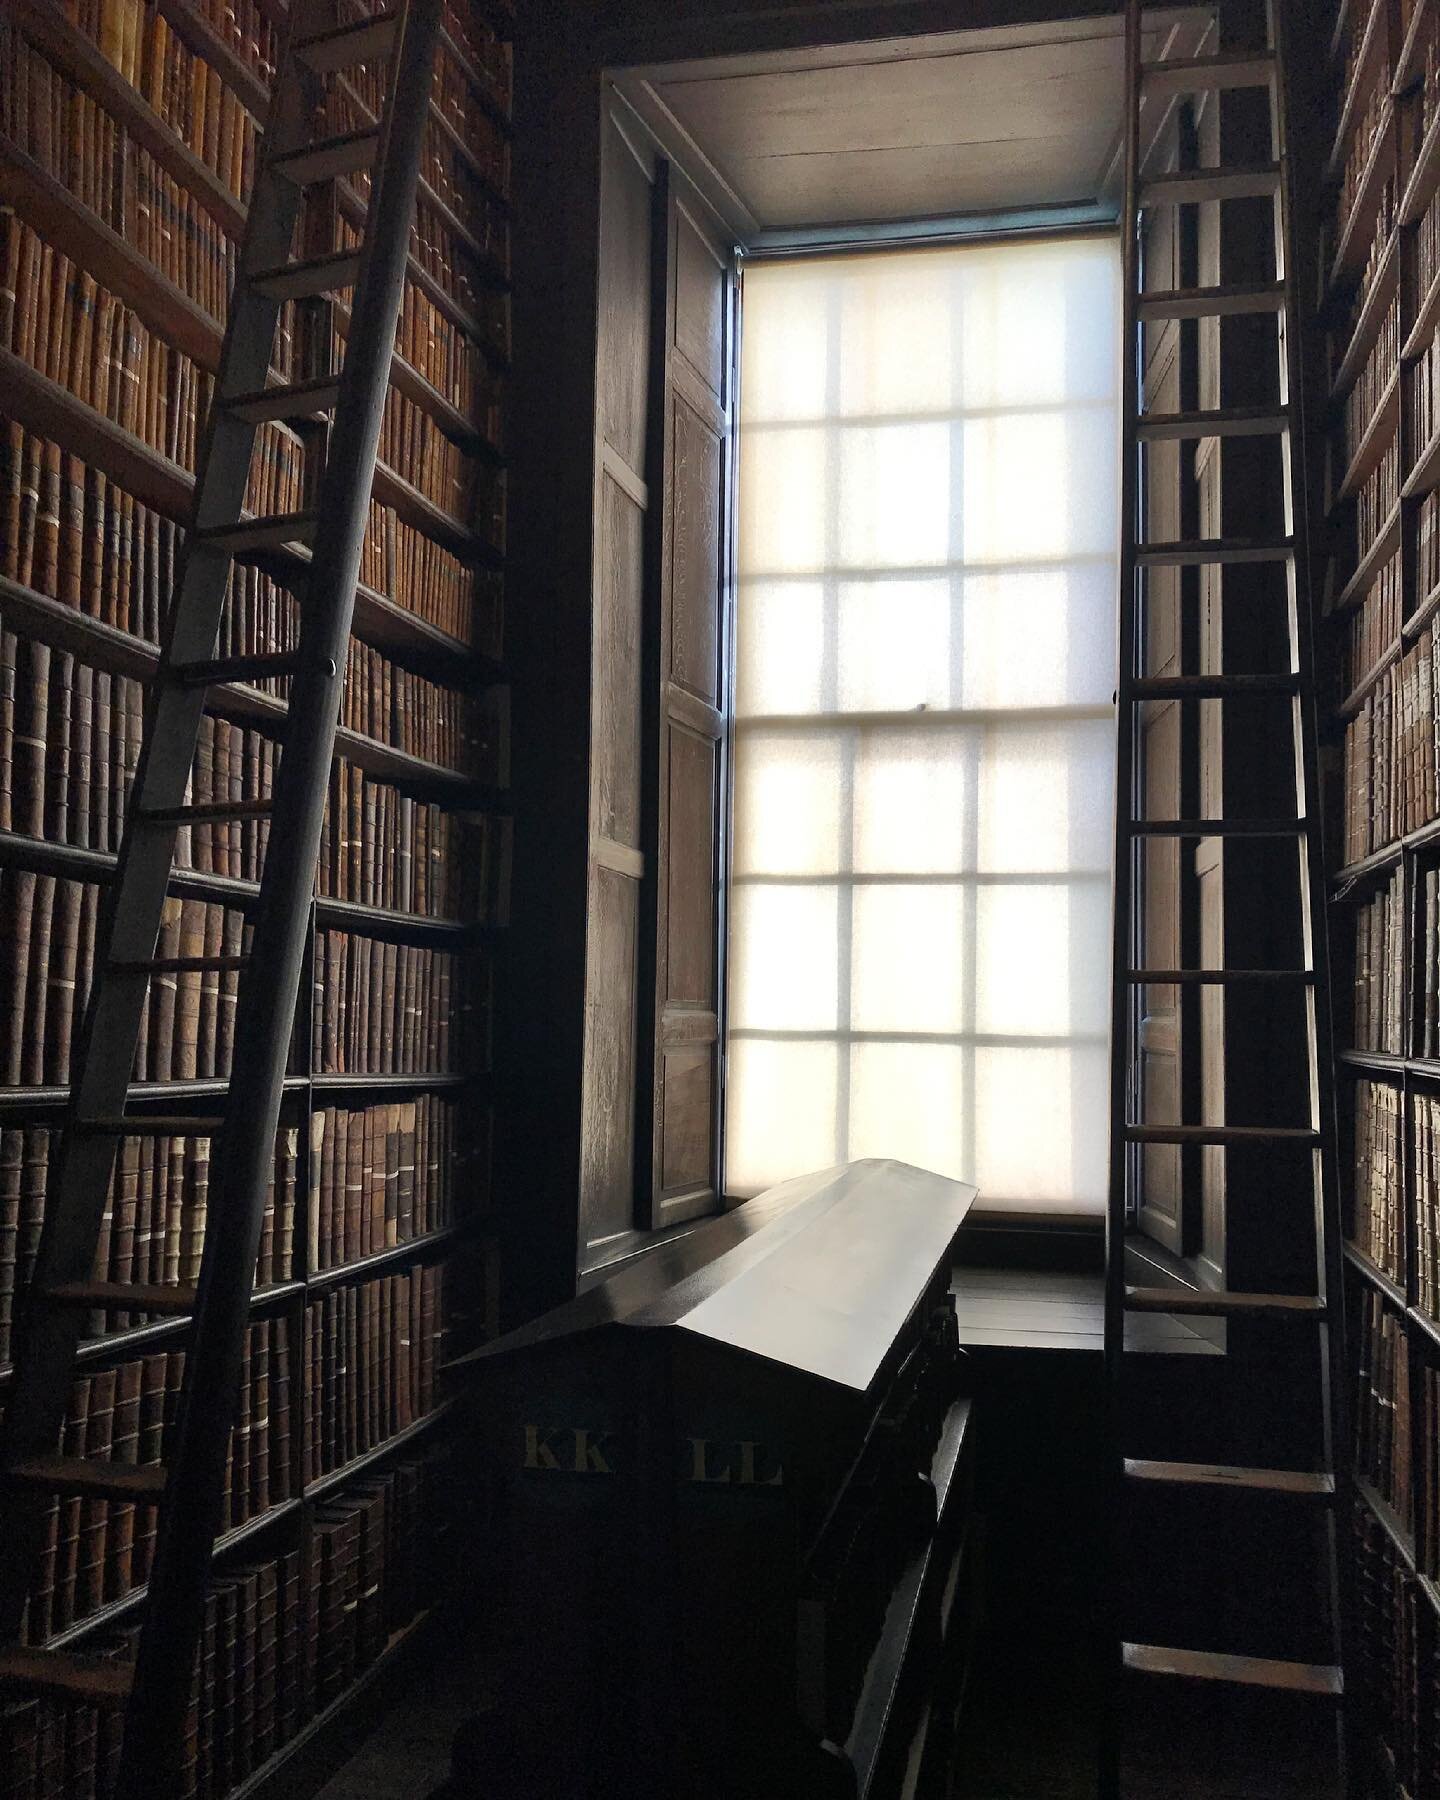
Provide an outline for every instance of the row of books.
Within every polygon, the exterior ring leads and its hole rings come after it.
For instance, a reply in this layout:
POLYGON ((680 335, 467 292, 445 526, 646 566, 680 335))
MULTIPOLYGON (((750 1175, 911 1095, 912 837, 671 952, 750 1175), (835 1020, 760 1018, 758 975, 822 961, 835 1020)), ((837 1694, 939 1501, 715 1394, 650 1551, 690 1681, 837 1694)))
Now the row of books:
MULTIPOLYGON (((60 1497, 50 1507, 46 1538, 26 1612, 25 1641, 38 1643, 82 1620, 107 1602, 122 1598, 149 1578, 158 1517, 153 1506, 60 1497)), ((244 1338, 238 1406, 231 1437, 222 1492, 221 1532, 231 1530, 293 1495, 291 1356, 288 1321, 282 1317, 251 1322, 244 1338)), ((171 1349, 74 1379, 60 1442, 62 1455, 143 1466, 167 1461, 184 1375, 186 1351, 171 1349)))
MULTIPOLYGON (((457 320, 477 341, 501 357, 509 354, 509 297, 467 241, 422 195, 417 201, 411 230, 410 257, 459 316, 457 320)), ((361 239, 358 224, 342 211, 336 211, 330 248, 337 250, 357 248, 361 239)))
POLYGON ((273 79, 278 48, 278 32, 260 0, 186 0, 188 4, 259 80, 267 83, 273 79))
POLYGON ((1341 698, 1350 695, 1400 639, 1403 613, 1402 561, 1398 552, 1381 567, 1362 603, 1348 616, 1342 657, 1341 680, 1341 698))
POLYGON ((324 1271, 446 1228, 457 1220, 459 1195, 470 1173, 469 1145, 461 1142, 460 1115, 455 1103, 432 1093, 412 1099, 357 1109, 320 1107, 312 1116, 309 1166, 308 1265, 311 1271, 324 1271))
POLYGON ((1398 293, 1391 301, 1380 324, 1376 339, 1345 401, 1344 424, 1345 461, 1347 465, 1355 456, 1380 404, 1382 397, 1400 367, 1400 309, 1398 293))
POLYGON ((1415 949, 1415 960, 1419 965, 1415 987, 1416 1017, 1414 1035, 1417 1055, 1429 1058, 1440 1058, 1440 953, 1440 868, 1423 864, 1416 871, 1422 935, 1415 949))
MULTIPOLYGON (((4 231, 0 244, 0 345, 175 463, 193 471, 199 431, 209 407, 211 378, 185 355, 149 330, 132 310, 48 242, 12 210, 0 216, 4 231)), ((285 425, 272 421, 258 428, 246 496, 246 508, 256 515, 299 511, 305 494, 305 454, 300 438, 285 425)))
POLYGON ((492 717, 476 696, 441 684, 397 665, 374 647, 352 638, 348 651, 340 715, 341 725, 419 758, 478 778, 496 780, 498 747, 491 736, 492 717))
MULTIPOLYGON (((237 198, 250 194, 256 169, 260 127, 211 65, 190 50, 159 9, 139 0, 65 0, 65 9, 72 22, 86 34, 177 136, 237 198)), ((264 55, 273 69, 274 41, 266 39, 267 50, 257 51, 256 62, 264 55)))
MULTIPOLYGON (((473 6, 466 0, 444 0, 443 28, 459 49, 469 67, 480 77, 482 88, 504 116, 509 117, 512 87, 512 53, 510 41, 498 32, 484 8, 473 6)), ((440 66, 441 108, 454 123, 468 100, 469 82, 464 82, 465 98, 446 71, 454 68, 452 59, 442 59, 440 66)), ((380 12, 388 0, 356 0, 357 14, 380 12)))
POLYGON ((485 1065, 483 1019, 476 1009, 478 974, 472 958, 422 945, 404 944, 333 930, 317 931, 314 957, 313 1066, 318 1073, 412 1074, 441 1073, 485 1065))
POLYGON ((108 112, 52 65, 10 21, 0 21, 0 133, 33 158, 83 205, 213 319, 223 322, 238 261, 235 245, 204 207, 108 112))
POLYGON ((1440 1095, 1419 1091, 1410 1097, 1413 1128, 1416 1289, 1416 1304, 1434 1318, 1440 1319, 1440 1095))
POLYGON ((1377 1292, 1367 1287, 1360 1296, 1356 1349, 1354 1428, 1356 1471, 1389 1506, 1407 1530, 1412 1524, 1410 1384, 1407 1334, 1404 1321, 1377 1292))
MULTIPOLYGON (((462 150, 431 124, 422 147, 420 202, 426 212, 467 255, 494 266, 490 271, 476 270, 491 282, 497 269, 502 278, 509 275, 509 212, 504 198, 487 183, 473 176, 462 150)), ((366 169, 336 183, 352 214, 372 203, 371 173, 366 169)), ((369 111, 343 102, 337 95, 338 104, 326 110, 337 134, 365 126, 369 111)))
MULTIPOLYGON (((154 644, 159 638, 162 618, 173 590, 184 533, 178 524, 141 503, 95 468, 0 414, 0 575, 154 644)), ((501 621, 501 577, 496 571, 474 572, 442 545, 372 501, 362 559, 361 582, 452 636, 498 656, 501 621)), ((268 574, 232 563, 219 638, 219 653, 275 653, 294 647, 299 614, 293 596, 268 574)), ((266 432, 261 438, 260 475, 255 497, 298 501, 291 434, 266 432)))
POLYGON ((1389 443, 1375 467, 1357 492, 1356 503, 1357 560, 1365 555, 1380 536, 1386 523, 1398 502, 1401 480, 1400 443, 1398 433, 1389 443))
POLYGON ((498 451, 502 441, 503 386, 500 374, 482 350, 415 285, 405 286, 396 334, 398 353, 450 402, 488 443, 498 451))
POLYGON ((508 915, 510 820, 498 816, 449 812, 437 803, 415 799, 337 758, 333 766, 317 871, 317 893, 323 897, 447 920, 503 923, 508 915))
POLYGON ((436 1403, 436 1371, 443 1359, 441 1347, 445 1335, 444 1292, 448 1270, 445 1264, 421 1265, 363 1283, 332 1288, 310 1300, 305 1308, 303 1478, 308 1483, 341 1468, 426 1416, 436 1403))
POLYGON ((1355 907, 1355 947, 1352 1044, 1355 1049, 1374 1054, 1405 1055, 1405 1001, 1403 967, 1405 922, 1403 882, 1399 870, 1371 899, 1355 907))
POLYGON ((1354 1083, 1354 1166, 1352 1236, 1357 1248, 1394 1281, 1404 1284, 1406 1239, 1401 1164, 1401 1097, 1399 1088, 1383 1083, 1359 1080, 1354 1083))
MULTIPOLYGON (((442 1572, 427 1527, 440 1503, 441 1475, 435 1457, 406 1459, 351 1484, 316 1510, 313 1530, 300 1546, 264 1559, 222 1564, 212 1577, 206 1599, 182 1781, 174 1800, 219 1800, 257 1772, 377 1657, 437 1591, 442 1572)), ((103 1800, 113 1784, 121 1740, 119 1715, 56 1699, 15 1699, 0 1706, 0 1788, 15 1800, 103 1800)), ((133 1661, 139 1627, 130 1627, 87 1643, 86 1650, 110 1660, 133 1661)))
MULTIPOLYGON (((97 885, 16 869, 0 871, 0 1068, 5 1084, 67 1084, 71 1078, 71 1053, 88 998, 101 893, 97 885)), ((227 1076, 230 1072, 238 976, 236 972, 161 973, 150 980, 133 1070, 137 1082, 227 1076)), ((157 946, 157 956, 201 955, 213 944, 225 955, 242 954, 248 935, 242 913, 209 901, 168 899, 157 946)))
MULTIPOLYGON (((510 148, 508 136, 490 111, 476 101, 467 79, 442 42, 436 63, 434 102, 447 129, 437 129, 434 119, 429 120, 422 148, 421 176, 452 210, 460 211, 455 199, 467 185, 467 169, 472 170, 502 198, 509 198, 510 148), (448 106, 440 97, 448 94, 448 106)), ((327 101, 326 122, 336 134, 362 127, 382 112, 387 89, 385 64, 374 60, 348 71, 327 101)))
POLYGON ((1440 739, 1440 695, 1433 651, 1433 629, 1427 627, 1397 663, 1383 671, 1345 729, 1343 780, 1345 861, 1355 862, 1440 816, 1440 764, 1437 760, 1437 743, 1440 739))
POLYGON ((1428 1360, 1420 1365, 1420 1478, 1417 1512, 1416 1551, 1419 1570, 1433 1581, 1440 1581, 1440 1367, 1428 1360))
POLYGON ((493 467, 477 461, 452 440, 432 416, 393 386, 387 395, 380 433, 379 458, 388 468, 406 471, 406 481, 461 529, 472 529, 481 539, 499 550, 504 546, 504 486, 502 473, 493 467))
POLYGON ((1414 238, 1414 287, 1409 314, 1413 318, 1418 316, 1425 299, 1440 270, 1440 191, 1428 203, 1416 227, 1414 238))
MULTIPOLYGON (((124 1284, 193 1285, 198 1276, 208 1217, 211 1141, 204 1135, 123 1138, 111 1174, 94 1267, 95 1278, 124 1284)), ((59 1169, 60 1130, 48 1125, 18 1124, 0 1129, 0 1365, 12 1359, 16 1302, 30 1283, 50 1193, 59 1169)), ((299 1167, 299 1129, 286 1124, 277 1135, 275 1169, 265 1210, 254 1278, 257 1290, 292 1278, 299 1167)), ((125 1330, 147 1322, 147 1313, 112 1310, 91 1315, 90 1336, 125 1330)), ((363 1164, 360 1178, 369 1179, 369 1164, 363 1164)))
POLYGON ((1411 416, 1410 421, 1411 434, 1410 459, 1412 467, 1440 429, 1440 347, 1433 338, 1422 353, 1409 364, 1411 416))
POLYGON ((1353 129, 1346 155, 1336 207, 1338 230, 1344 230, 1360 192, 1371 152, 1388 118, 1389 106, 1389 84, 1376 81, 1353 129))
POLYGON ((1395 185, 1393 179, 1385 184, 1378 198, 1376 218, 1360 276, 1348 308, 1348 317, 1332 342, 1336 365, 1342 359, 1382 269, 1395 216, 1395 185))
POLYGON ((1432 1724, 1425 1730, 1424 1710, 1432 1681, 1418 1631, 1422 1612, 1415 1581, 1386 1530, 1363 1503, 1356 1502, 1350 1547, 1354 1570, 1354 1640, 1347 1643, 1347 1709, 1358 1746, 1368 1739, 1373 1756, 1355 1755, 1353 1766, 1362 1791, 1379 1796, 1383 1791, 1395 1800, 1429 1791, 1428 1782, 1439 1769, 1432 1724), (1431 1773, 1420 1786, 1422 1764, 1427 1762, 1431 1773))
POLYGON ((372 501, 361 558, 360 580, 454 638, 494 657, 500 656, 502 631, 502 577, 497 571, 471 570, 443 545, 405 522, 393 510, 372 501))

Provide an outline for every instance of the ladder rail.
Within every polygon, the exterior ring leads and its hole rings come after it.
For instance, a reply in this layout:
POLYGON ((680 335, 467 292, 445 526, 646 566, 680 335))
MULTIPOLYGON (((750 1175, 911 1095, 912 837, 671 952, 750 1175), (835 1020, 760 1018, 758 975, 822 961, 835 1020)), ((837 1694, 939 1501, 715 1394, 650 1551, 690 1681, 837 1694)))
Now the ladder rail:
POLYGON ((174 1769, 181 1750, 213 1540, 219 1527, 225 1462, 240 1381, 243 1340, 299 987, 310 931, 310 905, 369 501, 406 269, 433 63, 440 32, 441 0, 409 0, 392 63, 392 82, 320 499, 318 533, 305 591, 298 668, 291 691, 290 725, 275 786, 275 809, 254 924, 254 979, 241 985, 229 1101, 212 1177, 217 1187, 203 1253, 193 1333, 173 1440, 175 1503, 162 1511, 148 1601, 157 1627, 142 1635, 116 1800, 148 1800, 156 1767, 174 1769))

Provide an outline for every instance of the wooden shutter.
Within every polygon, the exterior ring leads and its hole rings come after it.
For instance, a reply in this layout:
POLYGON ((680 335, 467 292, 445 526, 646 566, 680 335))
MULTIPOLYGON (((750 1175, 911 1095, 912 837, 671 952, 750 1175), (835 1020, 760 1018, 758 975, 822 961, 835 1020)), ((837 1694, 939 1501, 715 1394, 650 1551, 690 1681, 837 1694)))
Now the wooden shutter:
POLYGON ((582 1268, 602 1259, 636 1228, 635 1143, 636 1081, 648 1078, 648 1055, 637 1056, 637 971, 641 964, 642 879, 646 872, 642 802, 642 643, 653 407, 651 393, 655 160, 641 139, 632 139, 608 109, 602 124, 592 614, 591 731, 585 1004, 578 1254, 582 1268))
POLYGON ((661 499, 652 534, 650 709, 655 748, 650 806, 656 850, 650 893, 653 909, 653 1082, 641 1099, 641 1146, 650 1145, 649 1222, 653 1228, 703 1213, 718 1200, 720 1139, 722 812, 725 742, 725 621, 730 567, 729 498, 733 445, 734 278, 731 253, 710 227, 697 197, 672 165, 663 165, 657 191, 657 285, 662 283, 663 311, 657 309, 656 375, 663 446, 661 499))

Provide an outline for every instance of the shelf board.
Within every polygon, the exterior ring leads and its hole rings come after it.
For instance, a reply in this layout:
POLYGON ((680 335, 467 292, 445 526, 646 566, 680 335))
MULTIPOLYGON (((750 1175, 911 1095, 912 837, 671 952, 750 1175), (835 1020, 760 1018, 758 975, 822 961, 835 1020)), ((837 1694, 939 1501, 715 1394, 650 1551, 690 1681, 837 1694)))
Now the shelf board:
POLYGON ((1325 181, 1336 181, 1343 171, 1349 137, 1363 106, 1375 84, 1375 79, 1383 60, 1381 54, 1389 0, 1373 0, 1364 26, 1354 72, 1343 101, 1334 144, 1325 169, 1325 181))
POLYGON ((1398 265, 1398 234, 1392 230, 1388 237, 1369 290, 1356 318, 1355 326, 1333 382, 1331 392, 1332 400, 1338 400, 1353 386, 1363 367, 1396 290, 1398 265))
POLYGON ((488 1080, 488 1071, 432 1072, 379 1074, 318 1072, 303 1078, 304 1084, 317 1093, 335 1094, 392 1091, 404 1092, 459 1089, 488 1080))
MULTIPOLYGON (((230 1084, 228 1078, 201 1078, 188 1080, 150 1081, 131 1084, 127 1101, 142 1107, 160 1103, 182 1110, 187 1103, 226 1095, 230 1084)), ((63 1112, 68 1106, 71 1090, 68 1084, 0 1086, 0 1119, 13 1114, 28 1117, 35 1113, 63 1112)), ((283 1091, 287 1094, 300 1093, 313 1084, 311 1076, 289 1075, 284 1078, 283 1091)))
POLYGON ((1407 1318, 1431 1339, 1436 1346, 1440 1348, 1440 1323, 1431 1317, 1420 1308, 1412 1306, 1406 1308, 1407 1318))
POLYGON ((471 63, 468 57, 445 27, 441 25, 440 42, 443 49, 450 58, 487 115, 496 123, 507 137, 513 135, 513 123, 500 97, 487 77, 471 63))
POLYGON ((1433 0, 1417 0, 1397 63, 1392 82, 1392 93, 1398 96, 1423 75, 1422 46, 1426 38, 1430 10, 1433 0))
POLYGON ((84 90, 127 130, 233 239, 242 236, 246 211, 239 200, 188 146, 52 0, 13 0, 14 10, 24 32, 78 86, 84 90))
POLYGON ((218 367, 222 331, 218 322, 152 265, 38 163, 4 137, 0 135, 0 198, 13 207, 41 236, 89 272, 170 343, 211 373, 218 367))
POLYGON ((304 1484, 301 1497, 307 1502, 321 1500, 342 1489, 374 1466, 432 1431, 452 1413, 456 1403, 452 1400, 445 1400, 433 1407, 430 1412, 373 1448, 359 1455, 337 1469, 304 1484))
POLYGON ((476 1214, 465 1220, 381 1249, 365 1256, 306 1276, 304 1290, 309 1294, 383 1273, 392 1268, 425 1259, 455 1245, 476 1234, 486 1222, 483 1214, 476 1214))
POLYGON ((0 349, 0 387, 7 415, 32 432, 60 441, 69 451, 105 473, 120 486, 173 521, 188 523, 193 483, 189 473, 117 425, 10 351, 0 349))
POLYGON ((1385 1295, 1392 1303, 1403 1310, 1408 1307, 1404 1289, 1397 1284, 1376 1265, 1355 1245, 1347 1241, 1343 1247, 1346 1261, 1372 1285, 1385 1295))
POLYGON ((1402 225, 1412 224, 1419 220, 1426 210, 1440 180, 1440 111, 1427 128, 1416 158, 1415 166, 1405 186, 1397 212, 1398 223, 1402 225))
MULTIPOLYGON (((455 920, 316 895, 314 905, 318 924, 402 938, 441 938, 468 946, 483 942, 505 928, 491 922, 455 920)), ((0 830, 0 868, 17 867, 74 879, 107 882, 113 877, 118 859, 114 852, 49 842, 25 834, 0 830)), ((169 885, 178 892, 243 907, 259 897, 259 881, 188 868, 174 868, 169 885)))
POLYGON ((1382 189, 1386 178, 1394 169, 1396 152, 1393 101, 1387 101, 1385 116, 1371 148, 1351 210, 1340 236, 1330 274, 1331 290, 1341 286, 1363 266, 1382 189))
POLYGON ((1353 1478, 1355 1490, 1361 1496, 1372 1513, 1387 1532, 1410 1572, 1414 1573, 1416 1569, 1414 1541, 1388 1504, 1370 1484, 1357 1474, 1353 1478))
POLYGON ((1408 641, 1413 641, 1431 620, 1440 606, 1440 584, 1437 584, 1419 604, 1402 626, 1402 636, 1408 641))
POLYGON ((1400 490, 1402 499, 1413 499, 1428 493, 1440 480, 1440 429, 1437 429, 1423 448, 1405 479, 1400 490))
MULTIPOLYGON (((1400 370, 1396 368, 1388 379, 1337 490, 1332 509, 1355 496, 1378 464, 1395 435, 1398 426, 1400 370)), ((1440 434, 1436 435, 1436 455, 1440 458, 1440 434)))
POLYGON ((1404 848, 1403 841, 1395 841, 1372 852, 1366 857, 1354 863, 1341 867, 1332 877, 1331 901, 1338 902, 1361 897, 1361 889, 1375 877, 1385 873, 1400 862, 1404 848))
POLYGON ((1440 273, 1436 273, 1420 305, 1415 320, 1402 346, 1401 353, 1402 361, 1416 360, 1427 349, 1434 335, 1437 320, 1440 320, 1440 273))
POLYGON ((1331 616, 1343 613, 1362 600, 1380 567, 1399 548, 1402 514, 1401 503, 1397 501, 1377 536, 1361 558, 1330 609, 1331 616))
POLYGON ((1404 648, 1404 635, 1393 641, 1335 710, 1334 717, 1337 721, 1346 721, 1356 714, 1381 677, 1399 658, 1404 648))
POLYGON ((1398 1074, 1406 1070, 1406 1061, 1404 1057, 1382 1053, 1348 1050, 1336 1052, 1336 1061, 1346 1067, 1366 1072, 1398 1074))
POLYGON ((270 91, 264 79, 251 68, 195 9, 192 0, 155 0, 156 8, 190 50, 207 62, 245 108, 264 126, 269 109, 270 91))

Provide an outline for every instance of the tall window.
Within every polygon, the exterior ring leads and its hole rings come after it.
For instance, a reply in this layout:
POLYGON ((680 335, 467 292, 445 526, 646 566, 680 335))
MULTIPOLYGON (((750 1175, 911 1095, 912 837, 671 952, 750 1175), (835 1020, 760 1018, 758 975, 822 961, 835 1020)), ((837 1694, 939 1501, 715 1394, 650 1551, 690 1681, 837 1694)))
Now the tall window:
POLYGON ((862 1156, 892 1156, 979 1184, 984 1205, 1005 1210, 1102 1211, 1106 1173, 1117 454, 1119 252, 1113 238, 1062 239, 753 264, 744 274, 726 1160, 728 1191, 748 1194, 795 1173, 862 1156))

